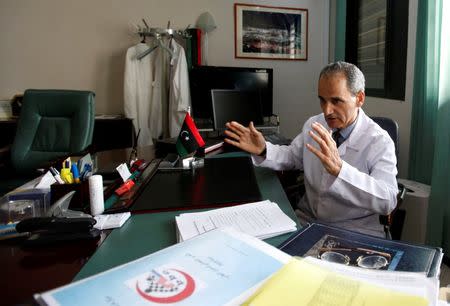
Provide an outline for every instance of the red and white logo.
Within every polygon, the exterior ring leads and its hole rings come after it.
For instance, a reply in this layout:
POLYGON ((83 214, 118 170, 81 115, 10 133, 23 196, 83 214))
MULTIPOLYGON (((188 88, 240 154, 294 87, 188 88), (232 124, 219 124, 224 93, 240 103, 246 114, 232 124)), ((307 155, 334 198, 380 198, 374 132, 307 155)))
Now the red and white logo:
POLYGON ((194 280, 190 275, 178 268, 172 268, 165 266, 151 270, 151 272, 140 275, 135 278, 131 279, 126 282, 127 286, 134 291, 141 297, 148 301, 162 304, 179 302, 191 296, 195 289, 196 285, 194 280))

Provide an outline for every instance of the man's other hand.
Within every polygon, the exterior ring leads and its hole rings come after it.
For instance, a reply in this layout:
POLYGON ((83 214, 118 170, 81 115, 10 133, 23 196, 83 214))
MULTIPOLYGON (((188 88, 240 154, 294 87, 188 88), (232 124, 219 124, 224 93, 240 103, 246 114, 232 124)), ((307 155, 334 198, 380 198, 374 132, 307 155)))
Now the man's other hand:
POLYGON ((316 148, 309 144, 306 144, 307 148, 320 159, 324 167, 331 175, 338 176, 340 171, 342 167, 342 161, 339 154, 338 149, 335 142, 332 138, 331 133, 324 126, 317 122, 312 123, 312 130, 308 133, 319 146, 320 150, 316 148))
POLYGON ((260 132, 256 130, 252 121, 247 128, 237 122, 233 121, 231 122, 227 122, 226 125, 225 135, 227 136, 224 141, 229 144, 233 145, 244 151, 257 155, 260 155, 265 149, 265 140, 263 136, 260 132))

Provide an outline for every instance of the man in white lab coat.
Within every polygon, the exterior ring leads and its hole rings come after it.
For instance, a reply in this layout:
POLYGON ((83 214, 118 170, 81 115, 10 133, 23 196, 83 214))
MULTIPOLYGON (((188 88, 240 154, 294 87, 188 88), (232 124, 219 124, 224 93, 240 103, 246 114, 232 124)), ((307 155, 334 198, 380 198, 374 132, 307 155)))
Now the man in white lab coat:
POLYGON ((227 123, 226 142, 251 153, 255 164, 278 170, 299 169, 304 170, 305 194, 298 204, 297 214, 301 224, 317 221, 377 236, 383 236, 383 228, 379 221, 379 214, 388 214, 395 208, 398 189, 396 178, 397 171, 396 164, 395 146, 389 135, 365 114, 361 107, 365 100, 365 80, 363 74, 355 65, 343 62, 338 62, 327 65, 322 71, 319 78, 318 93, 322 114, 311 117, 304 125, 302 131, 289 146, 278 146, 265 141, 263 135, 255 129, 252 123, 246 127, 234 121, 227 123))

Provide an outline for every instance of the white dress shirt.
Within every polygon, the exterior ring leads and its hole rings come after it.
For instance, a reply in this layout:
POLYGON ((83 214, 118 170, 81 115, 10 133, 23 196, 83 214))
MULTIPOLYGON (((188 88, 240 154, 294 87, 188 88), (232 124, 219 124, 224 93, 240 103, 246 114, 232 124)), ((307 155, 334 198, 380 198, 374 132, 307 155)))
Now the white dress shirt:
POLYGON ((266 143, 267 152, 265 158, 253 156, 254 164, 278 170, 299 169, 304 170, 304 178, 306 193, 298 203, 300 223, 304 223, 317 221, 377 236, 383 236, 383 228, 379 221, 379 214, 389 214, 395 207, 398 190, 396 178, 397 171, 396 164, 395 146, 388 133, 366 115, 360 107, 355 127, 347 139, 339 146, 338 151, 343 162, 341 170, 337 177, 330 174, 325 170, 320 160, 306 148, 305 144, 308 143, 318 148, 317 143, 308 135, 313 122, 318 122, 327 127, 323 114, 312 117, 304 124, 302 132, 292 142, 290 146, 280 146, 266 143))

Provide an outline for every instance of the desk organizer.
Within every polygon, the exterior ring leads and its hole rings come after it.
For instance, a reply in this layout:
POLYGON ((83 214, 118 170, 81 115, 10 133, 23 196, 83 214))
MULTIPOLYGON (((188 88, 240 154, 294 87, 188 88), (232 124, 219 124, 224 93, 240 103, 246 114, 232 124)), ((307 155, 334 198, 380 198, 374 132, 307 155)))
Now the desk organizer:
POLYGON ((54 204, 59 199, 66 194, 71 191, 77 191, 71 200, 69 205, 69 209, 83 211, 88 211, 90 202, 89 199, 89 185, 87 181, 82 181, 81 183, 67 184, 51 184, 51 203, 54 204))

